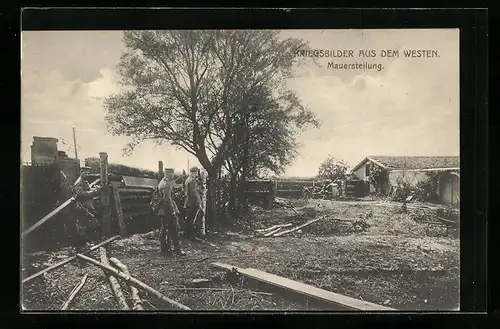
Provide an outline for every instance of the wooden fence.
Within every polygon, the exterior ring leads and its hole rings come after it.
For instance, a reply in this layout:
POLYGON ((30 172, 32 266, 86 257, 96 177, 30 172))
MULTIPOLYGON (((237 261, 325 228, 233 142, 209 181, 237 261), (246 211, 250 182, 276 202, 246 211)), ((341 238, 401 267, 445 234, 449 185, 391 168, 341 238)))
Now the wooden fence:
MULTIPOLYGON (((89 178, 90 182, 99 179, 102 186, 100 196, 96 203, 101 223, 103 238, 116 234, 124 235, 147 231, 160 226, 159 219, 152 213, 149 205, 154 191, 161 174, 120 165, 108 165, 106 153, 101 153, 98 167, 95 158, 85 164, 94 169, 89 178)), ((60 168, 56 165, 47 165, 43 166, 23 166, 21 172, 22 179, 21 184, 22 217, 24 230, 65 202, 73 195, 70 186, 64 184, 60 175, 60 168)), ((325 182, 310 180, 271 180, 248 180, 241 186, 237 186, 237 199, 243 196, 252 204, 257 204, 267 208, 271 207, 276 197, 297 198, 303 197, 305 188, 311 189, 325 182)), ((27 236, 29 241, 37 241, 33 245, 47 247, 54 239, 57 245, 70 243, 75 233, 74 220, 70 205, 27 236)), ((229 186, 227 181, 220 181, 218 187, 217 205, 220 212, 225 211, 228 204, 229 186)), ((181 212, 184 201, 183 182, 186 176, 176 176, 178 185, 174 190, 174 196, 181 212)), ((358 183, 354 184, 347 183, 345 190, 347 194, 359 194, 362 188, 358 183)), ((164 167, 160 161, 159 172, 164 167)))

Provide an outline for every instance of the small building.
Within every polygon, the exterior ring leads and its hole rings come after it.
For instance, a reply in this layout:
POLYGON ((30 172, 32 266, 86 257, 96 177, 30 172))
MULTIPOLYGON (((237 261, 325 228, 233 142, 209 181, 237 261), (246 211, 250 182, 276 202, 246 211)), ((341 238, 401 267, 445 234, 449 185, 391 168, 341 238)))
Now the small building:
MULTIPOLYGON (((368 156, 355 166, 351 171, 356 177, 367 182, 371 174, 377 167, 387 172, 386 177, 381 184, 381 192, 386 194, 390 192, 392 187, 404 185, 415 187, 421 182, 426 182, 429 178, 429 173, 439 173, 438 193, 440 202, 447 204, 452 204, 457 205, 459 202, 459 184, 460 158, 457 156, 368 156)), ((370 191, 375 191, 375 187, 370 183, 370 191)))
POLYGON ((44 137, 34 136, 33 141, 31 147, 31 163, 35 165, 39 165, 52 164, 56 163, 58 155, 58 150, 57 145, 58 139, 50 137, 44 137))

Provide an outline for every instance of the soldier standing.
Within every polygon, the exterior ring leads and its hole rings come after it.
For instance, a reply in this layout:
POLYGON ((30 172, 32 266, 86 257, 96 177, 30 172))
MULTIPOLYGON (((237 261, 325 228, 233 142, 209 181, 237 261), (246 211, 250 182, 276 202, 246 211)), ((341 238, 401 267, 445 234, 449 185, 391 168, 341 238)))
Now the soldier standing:
POLYGON ((180 213, 176 203, 173 197, 173 188, 174 180, 173 182, 174 169, 165 169, 163 178, 158 185, 158 190, 162 203, 158 213, 161 218, 161 230, 160 237, 161 253, 165 257, 172 253, 171 244, 173 244, 173 252, 178 255, 184 255, 180 248, 178 232, 178 214, 180 213))
POLYGON ((202 207, 201 196, 198 179, 198 168, 193 166, 190 170, 190 176, 186 179, 185 184, 186 197, 185 200, 184 207, 186 210, 186 234, 189 239, 194 240, 197 238, 197 228, 196 228, 198 220, 202 215, 203 209, 202 207))
MULTIPOLYGON (((74 244, 77 253, 81 253, 86 246, 89 240, 99 238, 98 230, 99 222, 97 218, 97 212, 94 206, 93 199, 100 194, 99 193, 100 188, 91 188, 87 180, 89 172, 89 168, 81 168, 81 174, 74 184, 75 199, 76 203, 74 208, 76 232, 74 244)), ((85 262, 79 260, 79 266, 81 267, 85 266, 85 262)))

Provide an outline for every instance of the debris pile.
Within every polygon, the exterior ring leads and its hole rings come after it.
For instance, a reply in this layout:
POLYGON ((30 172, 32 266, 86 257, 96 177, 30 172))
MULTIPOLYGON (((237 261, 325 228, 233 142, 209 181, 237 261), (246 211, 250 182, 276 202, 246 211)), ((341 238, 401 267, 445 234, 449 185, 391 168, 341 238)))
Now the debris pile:
MULTIPOLYGON (((32 275, 22 280, 24 285, 36 278, 42 278, 43 282, 48 282, 55 285, 54 281, 47 278, 48 272, 64 265, 76 259, 81 263, 87 263, 95 266, 101 270, 108 284, 112 294, 119 306, 121 310, 144 310, 144 301, 139 296, 139 290, 145 294, 154 297, 159 301, 167 305, 171 308, 185 310, 190 310, 190 308, 174 300, 170 299, 152 287, 134 277, 130 274, 126 265, 116 258, 108 258, 107 251, 103 246, 118 237, 113 237, 85 251, 85 253, 98 249, 100 258, 100 261, 82 254, 77 254, 32 275)), ((75 301, 85 285, 88 281, 89 275, 88 273, 83 276, 79 282, 68 295, 60 310, 68 310, 75 301)), ((64 294, 58 288, 59 295, 64 294)))

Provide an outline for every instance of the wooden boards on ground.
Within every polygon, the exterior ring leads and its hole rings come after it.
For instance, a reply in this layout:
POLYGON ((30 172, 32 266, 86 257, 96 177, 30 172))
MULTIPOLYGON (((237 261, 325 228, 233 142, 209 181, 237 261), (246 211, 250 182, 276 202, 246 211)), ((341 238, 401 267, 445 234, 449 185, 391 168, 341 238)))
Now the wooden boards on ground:
POLYGON ((225 270, 232 270, 233 268, 243 276, 286 290, 290 291, 324 302, 335 305, 340 308, 348 310, 371 311, 394 311, 395 309, 364 301, 328 291, 306 284, 252 268, 242 268, 222 263, 216 262, 211 264, 212 267, 225 270))

